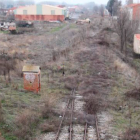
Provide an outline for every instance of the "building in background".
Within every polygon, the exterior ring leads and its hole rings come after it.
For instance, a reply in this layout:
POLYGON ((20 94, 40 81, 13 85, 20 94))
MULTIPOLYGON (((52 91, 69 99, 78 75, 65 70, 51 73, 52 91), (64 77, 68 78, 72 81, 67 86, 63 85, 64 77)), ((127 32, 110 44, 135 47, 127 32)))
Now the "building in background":
POLYGON ((75 13, 75 9, 76 11, 75 7, 68 7, 69 12, 71 13, 75 13))
POLYGON ((14 14, 14 10, 18 9, 16 8, 18 7, 14 7, 9 9, 8 8, 7 15, 13 15, 14 14))
POLYGON ((129 12, 130 16, 130 20, 140 20, 140 3, 136 3, 138 4, 131 4, 126 6, 126 7, 129 12))
POLYGON ((66 16, 67 16, 66 8, 61 8, 57 6, 45 5, 31 5, 29 6, 21 7, 14 10, 15 18, 17 20, 23 20, 36 21, 34 20, 39 21, 64 21, 66 16))
POLYGON ((6 15, 8 11, 8 9, 6 8, 0 8, 0 15, 6 15))

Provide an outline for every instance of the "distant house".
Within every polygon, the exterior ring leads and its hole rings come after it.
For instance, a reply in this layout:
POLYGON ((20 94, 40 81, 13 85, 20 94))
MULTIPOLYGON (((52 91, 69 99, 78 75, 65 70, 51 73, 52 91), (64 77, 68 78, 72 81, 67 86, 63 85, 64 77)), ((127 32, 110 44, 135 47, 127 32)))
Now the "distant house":
POLYGON ((126 7, 128 10, 130 14, 130 20, 133 20, 131 19, 136 20, 140 20, 140 3, 136 4, 131 4, 126 6, 126 7))
POLYGON ((77 13, 82 13, 83 11, 83 7, 81 6, 71 6, 73 7, 68 7, 69 12, 72 13, 76 12, 77 13))
POLYGON ((9 9, 8 8, 7 15, 10 15, 14 14, 14 10, 18 9, 16 8, 18 7, 14 7, 9 9))
POLYGON ((82 8, 79 6, 74 6, 75 8, 75 12, 80 13, 82 12, 82 8))
POLYGON ((4 8, 0 8, 0 15, 6 15, 8 11, 8 9, 4 8))
POLYGON ((26 6, 19 8, 18 7, 15 11, 14 9, 15 17, 15 19, 18 20, 25 20, 36 21, 34 20, 39 21, 64 21, 65 19, 66 14, 66 10, 65 8, 61 8, 56 6, 46 5, 29 5, 31 6, 26 6))
POLYGON ((76 7, 68 7, 68 9, 70 13, 74 13, 76 9, 74 8, 76 7))

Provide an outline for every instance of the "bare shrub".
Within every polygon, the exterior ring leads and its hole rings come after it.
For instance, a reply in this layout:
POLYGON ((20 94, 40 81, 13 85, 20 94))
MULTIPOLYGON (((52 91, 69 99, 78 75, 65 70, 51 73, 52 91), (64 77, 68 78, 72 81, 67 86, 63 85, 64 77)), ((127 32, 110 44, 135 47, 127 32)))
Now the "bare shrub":
POLYGON ((137 128, 133 129, 130 129, 126 130, 126 131, 123 136, 122 139, 123 140, 139 140, 140 138, 140 129, 135 129, 137 128))
POLYGON ((99 12, 102 17, 104 16, 104 9, 105 9, 104 5, 101 4, 99 8, 99 12))
POLYGON ((42 132, 46 132, 44 133, 49 132, 53 132, 57 130, 60 122, 59 120, 52 120, 54 121, 49 121, 43 122, 40 126, 41 133, 42 132))
POLYGON ((125 51, 126 54, 127 45, 127 42, 132 41, 134 40, 132 39, 134 35, 137 31, 139 27, 139 21, 137 20, 130 20, 130 16, 128 11, 129 10, 125 9, 121 11, 118 16, 117 21, 114 22, 114 27, 116 32, 119 36, 120 40, 120 48, 121 52, 125 51))
POLYGON ((46 96, 42 96, 42 103, 44 104, 42 108, 41 109, 41 113, 43 118, 48 118, 51 113, 53 113, 53 110, 56 105, 58 99, 59 98, 54 95, 44 95, 46 96))
POLYGON ((86 37, 87 28, 85 27, 81 28, 81 30, 79 32, 80 41, 85 41, 86 37))
POLYGON ((99 98, 97 96, 93 95, 89 95, 88 98, 85 99, 86 104, 85 105, 85 111, 89 114, 96 114, 100 109, 99 98))
POLYGON ((74 76, 69 76, 64 79, 65 84, 65 88, 69 90, 76 89, 78 85, 78 80, 77 82, 78 79, 74 76))
POLYGON ((80 92, 85 96, 86 96, 90 94, 90 95, 93 94, 97 95, 98 93, 97 89, 94 89, 96 88, 92 86, 88 86, 88 88, 84 90, 82 91, 84 92, 80 92))
POLYGON ((43 123, 40 127, 40 129, 41 131, 46 133, 47 132, 51 132, 55 130, 56 126, 53 124, 43 123))
POLYGON ((31 138, 33 134, 33 127, 35 124, 36 126, 39 120, 39 114, 36 113, 30 110, 24 110, 23 113, 19 114, 16 118, 15 123, 15 129, 14 134, 20 139, 21 139, 29 140, 30 136, 31 138))
POLYGON ((10 76, 10 71, 15 69, 15 60, 11 57, 6 54, 2 54, 1 56, 0 54, 0 60, 1 58, 0 63, 1 69, 0 70, 0 74, 3 75, 4 75, 6 81, 6 75, 8 75, 8 79, 9 83, 11 79, 10 76))
POLYGON ((1 67, 0 71, 0 75, 3 75, 4 76, 6 81, 10 82, 11 80, 11 71, 16 70, 16 68, 17 60, 21 61, 21 56, 16 55, 18 54, 11 55, 13 56, 6 54, 8 53, 2 52, 0 55, 0 67, 1 67), (5 77, 8 76, 8 79, 5 77))
POLYGON ((132 91, 128 91, 125 95, 127 96, 125 97, 133 98, 137 100, 140 100, 140 89, 133 89, 132 91))
POLYGON ((85 119, 88 124, 93 125, 95 124, 95 119, 94 115, 89 114, 85 116, 85 119))

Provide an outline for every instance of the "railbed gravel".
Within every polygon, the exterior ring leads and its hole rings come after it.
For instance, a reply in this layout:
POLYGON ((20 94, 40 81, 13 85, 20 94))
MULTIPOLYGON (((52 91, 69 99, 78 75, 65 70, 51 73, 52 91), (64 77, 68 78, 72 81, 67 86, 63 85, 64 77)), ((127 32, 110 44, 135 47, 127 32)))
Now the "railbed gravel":
POLYGON ((84 135, 84 126, 80 125, 74 125, 73 128, 73 140, 82 140, 84 135))
POLYGON ((90 126, 88 128, 87 140, 97 140, 96 131, 94 127, 90 126))
POLYGON ((112 133, 113 127, 112 128, 110 121, 111 123, 112 118, 107 112, 103 112, 100 114, 98 114, 98 123, 100 132, 100 136, 101 140, 119 140, 119 138, 118 137, 113 135, 112 133))

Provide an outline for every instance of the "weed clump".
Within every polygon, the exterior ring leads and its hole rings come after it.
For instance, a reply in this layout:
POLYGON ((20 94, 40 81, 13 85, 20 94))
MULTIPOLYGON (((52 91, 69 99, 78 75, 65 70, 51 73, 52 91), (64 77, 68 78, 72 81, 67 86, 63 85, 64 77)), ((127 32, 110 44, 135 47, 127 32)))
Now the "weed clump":
POLYGON ((65 84, 65 88, 69 90, 76 89, 78 85, 78 80, 76 76, 69 76, 64 79, 65 84))
POLYGON ((57 101, 57 97, 53 96, 55 95, 52 95, 48 96, 44 96, 43 99, 43 104, 44 104, 42 108, 41 109, 41 114, 43 118, 49 118, 49 115, 53 113, 53 109, 56 105, 57 101))
POLYGON ((96 114, 100 109, 99 98, 97 96, 93 95, 89 95, 88 98, 85 99, 86 104, 85 105, 85 111, 89 114, 96 114))
POLYGON ((124 134, 122 140, 140 140, 140 129, 128 129, 124 134))
POLYGON ((52 132, 57 131, 57 129, 59 125, 60 121, 59 123, 59 120, 52 120, 48 122, 48 121, 42 123, 39 128, 40 128, 41 132, 45 133, 48 132, 52 132))
POLYGON ((132 91, 128 91, 125 95, 127 96, 125 97, 132 98, 133 98, 137 100, 140 100, 140 89, 133 89, 132 91))
POLYGON ((20 139, 28 140, 29 139, 33 136, 33 132, 34 132, 33 130, 35 125, 37 125, 39 121, 39 114, 38 114, 33 111, 29 110, 24 110, 23 113, 19 114, 16 119, 15 122, 15 129, 14 134, 20 139))

